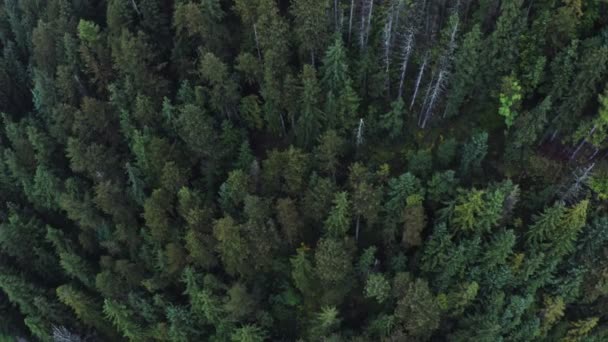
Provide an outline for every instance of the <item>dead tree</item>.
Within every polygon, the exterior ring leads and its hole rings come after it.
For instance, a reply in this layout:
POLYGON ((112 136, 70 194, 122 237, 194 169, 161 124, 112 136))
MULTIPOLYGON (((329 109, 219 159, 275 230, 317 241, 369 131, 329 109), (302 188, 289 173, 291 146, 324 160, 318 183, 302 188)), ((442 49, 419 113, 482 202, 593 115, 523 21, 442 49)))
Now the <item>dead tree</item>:
POLYGON ((373 14, 374 0, 364 0, 361 6, 360 19, 360 23, 359 42, 360 48, 363 52, 366 49, 369 38, 369 35, 371 27, 371 21, 373 14))
POLYGON ((350 10, 349 17, 348 39, 348 43, 350 43, 351 39, 352 29, 353 20, 355 5, 355 0, 351 0, 350 10))
POLYGON ((587 135, 580 143, 575 150, 574 150, 569 159, 571 161, 574 159, 581 149, 587 142, 587 138, 594 134, 595 131, 597 127, 595 124, 587 135))
POLYGON ((410 106, 410 110, 413 108, 421 83, 429 57, 429 53, 427 52, 420 67, 419 71, 415 85, 410 106))
POLYGON ((575 201, 581 194, 583 190, 585 185, 589 179, 592 175, 592 172, 595 166, 595 163, 592 163, 585 167, 580 167, 576 169, 573 173, 573 179, 570 185, 566 187, 561 196, 561 200, 567 203, 571 203, 575 201))
MULTIPOLYGON (((403 90, 407 68, 410 57, 413 50, 414 40, 414 33, 411 28, 406 36, 403 47, 401 65, 401 71, 398 96, 400 98, 403 94, 403 90)), ((426 62, 426 58, 423 64, 423 69, 426 62)), ((416 85, 419 86, 419 84, 416 85)))
POLYGON ((447 80, 448 72, 444 69, 439 71, 437 79, 432 87, 432 91, 428 99, 428 103, 426 104, 426 108, 423 106, 419 123, 420 128, 424 129, 428 121, 432 116, 435 106, 439 98, 445 87, 447 80))

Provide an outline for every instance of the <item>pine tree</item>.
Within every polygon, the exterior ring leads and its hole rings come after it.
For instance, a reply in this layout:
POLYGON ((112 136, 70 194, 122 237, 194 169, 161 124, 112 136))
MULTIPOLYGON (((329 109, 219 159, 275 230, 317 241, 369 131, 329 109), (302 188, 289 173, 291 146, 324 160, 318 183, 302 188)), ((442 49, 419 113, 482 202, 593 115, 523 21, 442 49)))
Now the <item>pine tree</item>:
POLYGON ((310 178, 309 184, 307 186, 302 203, 303 208, 302 212, 306 219, 321 224, 323 223, 322 218, 327 217, 332 206, 332 201, 334 198, 337 186, 329 179, 320 177, 314 173, 310 178))
POLYGON ((317 290, 316 287, 316 275, 312 264, 307 255, 308 253, 308 248, 304 246, 297 249, 297 255, 290 257, 291 266, 292 270, 291 275, 295 286, 304 296, 312 299, 317 290))
POLYGON ((290 198, 282 198, 277 200, 276 204, 277 220, 282 229, 283 236, 291 246, 293 246, 300 242, 304 234, 303 228, 303 224, 300 213, 298 211, 295 201, 290 198))
POLYGON ((339 312, 335 306, 323 306, 320 312, 316 314, 315 321, 311 332, 311 336, 315 338, 321 338, 330 335, 331 332, 337 329, 340 324, 339 312))
POLYGON ((110 322, 121 332, 123 336, 133 341, 142 341, 146 339, 146 334, 144 328, 134 320, 134 312, 125 305, 118 302, 106 299, 103 305, 103 311, 110 322))
POLYGON ((248 256, 247 251, 246 242, 239 226, 230 216, 217 220, 214 224, 213 234, 218 242, 217 248, 221 260, 227 272, 232 275, 247 273, 246 269, 248 256))
POLYGON ((178 119, 178 132, 180 136, 186 144, 188 148, 198 157, 208 159, 215 154, 211 147, 216 146, 218 138, 211 117, 198 107, 194 105, 188 104, 181 109, 178 119))
POLYGON ((480 79, 477 70, 479 66, 479 62, 482 52, 482 33, 479 25, 475 25, 465 36, 461 45, 456 52, 454 66, 455 72, 451 79, 446 108, 444 116, 451 117, 459 114, 460 108, 473 94, 473 90, 477 89, 480 79))
POLYGON ((426 225, 426 217, 422 203, 423 198, 417 194, 409 196, 406 200, 406 206, 403 214, 405 225, 402 237, 402 243, 408 247, 414 247, 422 245, 422 232, 426 225))
POLYGON ((440 314, 438 305, 426 282, 420 278, 410 282, 404 290, 403 296, 398 302, 395 311, 395 317, 401 322, 408 333, 417 338, 427 338, 431 335, 433 331, 439 327, 439 322, 440 314))
POLYGON ((114 335, 113 331, 109 322, 106 320, 102 311, 102 304, 84 292, 70 285, 62 285, 56 289, 59 300, 74 310, 76 316, 86 324, 93 327, 110 336, 114 335))
POLYGON ((389 136, 393 139, 400 137, 404 132, 405 105, 403 100, 400 96, 398 99, 391 104, 391 110, 385 114, 381 116, 380 126, 385 130, 388 131, 389 136))
POLYGON ((424 195, 424 190, 419 179, 418 179, 410 173, 406 173, 396 178, 390 179, 388 183, 388 200, 385 205, 385 209, 389 215, 387 216, 394 219, 402 213, 406 203, 407 198, 411 195, 417 194, 420 195, 424 195))
POLYGON ((552 207, 545 209, 542 215, 535 216, 534 224, 530 228, 526 235, 527 241, 534 246, 540 247, 543 242, 551 238, 552 232, 556 231, 563 220, 565 213, 565 209, 563 204, 557 203, 552 207))
POLYGON ((352 248, 346 241, 329 238, 322 238, 319 242, 315 250, 315 271, 324 286, 325 292, 324 297, 321 302, 325 301, 336 304, 342 301, 343 297, 350 288, 352 286, 349 281, 353 271, 353 257, 352 248))
POLYGON ((188 341, 192 339, 201 338, 201 333, 203 332, 196 328, 196 324, 190 313, 189 308, 178 306, 171 306, 167 308, 167 314, 166 314, 169 325, 169 331, 168 333, 171 340, 176 341, 188 341))
POLYGON ((375 187, 371 182, 369 175, 369 171, 361 164, 355 163, 350 167, 349 184, 352 189, 352 205, 356 223, 355 237, 358 242, 361 229, 361 219, 364 219, 367 227, 370 228, 377 222, 381 209, 381 204, 383 193, 383 189, 379 187, 375 187))
POLYGON ((255 325, 244 325, 233 332, 231 336, 231 342, 263 342, 266 338, 267 334, 263 329, 255 325))
POLYGON ((456 191, 456 185, 458 184, 458 180, 455 176, 455 172, 451 170, 441 173, 437 173, 433 174, 432 178, 428 181, 427 185, 428 191, 428 198, 436 203, 440 203, 445 201, 451 198, 455 195, 456 191))
POLYGON ((477 172, 477 170, 481 168, 481 164, 486 156, 488 148, 487 143, 488 138, 488 134, 484 132, 474 135, 468 143, 464 145, 460 165, 460 171, 461 175, 466 177, 470 177, 471 172, 477 172))
POLYGON ((372 298, 378 302, 378 303, 382 303, 388 299, 390 294, 390 285, 387 279, 381 274, 371 274, 367 279, 365 286, 365 296, 368 298, 372 298))
POLYGON ((310 146, 310 144, 316 140, 316 136, 323 126, 324 116, 320 109, 320 88, 318 84, 315 69, 309 65, 305 65, 301 76, 303 87, 302 95, 300 101, 300 115, 297 121, 296 132, 300 144, 304 146, 310 146))
POLYGON ((356 94, 353 90, 352 81, 348 74, 348 67, 345 49, 341 37, 337 36, 333 44, 327 50, 323 62, 321 83, 324 89, 327 93, 325 108, 328 126, 334 128, 345 128, 354 127, 357 113, 359 100, 356 94))
POLYGON ((239 100, 238 89, 238 85, 232 78, 225 63, 224 63, 212 53, 207 53, 202 58, 200 64, 200 72, 202 79, 210 84, 210 104, 214 110, 220 112, 229 117, 234 116, 239 100))
POLYGON ((292 3, 290 10, 292 14, 295 18, 294 23, 294 31, 299 43, 300 53, 302 60, 310 59, 310 63, 314 66, 316 63, 317 55, 326 47, 329 40, 329 22, 327 14, 330 4, 328 0, 297 0, 292 3))
POLYGON ((173 210, 172 197, 163 189, 156 189, 148 199, 144 202, 144 211, 143 216, 150 231, 152 238, 161 243, 167 241, 170 236, 170 214, 173 210))
POLYGON ((325 227, 329 236, 335 238, 344 237, 350 228, 351 221, 350 206, 347 192, 341 192, 336 194, 333 203, 334 205, 328 217, 325 222, 325 227))
POLYGON ((583 200, 572 207, 567 209, 561 223, 558 227, 558 229, 551 238, 551 239, 555 241, 555 251, 560 254, 572 253, 575 249, 575 244, 579 233, 586 224, 589 201, 587 200, 583 200))
POLYGON ((336 178, 335 176, 340 162, 340 158, 344 156, 346 146, 344 139, 334 130, 326 130, 321 136, 319 140, 319 144, 316 149, 315 154, 318 160, 320 169, 325 172, 331 175, 335 183, 336 178))

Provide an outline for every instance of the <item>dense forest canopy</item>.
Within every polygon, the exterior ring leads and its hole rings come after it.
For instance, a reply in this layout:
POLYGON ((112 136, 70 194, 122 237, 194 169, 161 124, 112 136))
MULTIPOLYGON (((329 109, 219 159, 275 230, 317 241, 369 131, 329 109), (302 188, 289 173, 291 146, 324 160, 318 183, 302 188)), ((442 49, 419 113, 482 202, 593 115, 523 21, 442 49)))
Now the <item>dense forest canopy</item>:
POLYGON ((48 341, 489 341, 608 341, 608 2, 604 0, 0 0, 0 338, 48 341))

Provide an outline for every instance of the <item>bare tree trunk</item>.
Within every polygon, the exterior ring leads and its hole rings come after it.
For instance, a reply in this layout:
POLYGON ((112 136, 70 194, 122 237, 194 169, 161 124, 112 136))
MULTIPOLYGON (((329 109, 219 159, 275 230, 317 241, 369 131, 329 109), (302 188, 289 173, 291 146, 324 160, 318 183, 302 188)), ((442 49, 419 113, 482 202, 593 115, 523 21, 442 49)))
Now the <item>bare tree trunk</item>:
POLYGON ((581 142, 575 150, 571 155, 569 160, 573 160, 576 156, 580 150, 584 145, 587 141, 587 137, 591 136, 595 132, 596 128, 596 125, 595 124, 588 134, 581 142))
POLYGON ((339 27, 338 22, 338 0, 334 0, 334 17, 335 25, 335 29, 337 32, 339 27))
POLYGON ((600 148, 594 147, 595 150, 591 157, 587 160, 590 161, 591 161, 596 157, 600 150, 598 149, 600 148))
POLYGON ((81 96, 89 96, 88 92, 86 88, 82 83, 80 79, 76 73, 75 75, 74 73, 73 78, 77 83, 78 87, 78 90, 81 96))
MULTIPOLYGON (((406 37, 406 41, 404 47, 403 58, 402 63, 398 97, 403 96, 403 90, 406 73, 407 68, 413 45, 413 32, 410 32, 406 37)), ((423 62, 426 63, 426 60, 423 62)))
POLYGON ((363 118, 360 118, 359 124, 357 129, 356 138, 356 143, 357 147, 361 145, 362 144, 364 139, 363 134, 364 126, 364 122, 363 118))
POLYGON ((434 106, 441 91, 443 87, 443 83, 445 80, 445 76, 446 72, 443 70, 439 72, 438 78, 435 84, 433 92, 426 110, 422 123, 421 128, 424 129, 428 121, 432 115, 434 106))
POLYGON ((348 41, 349 45, 351 41, 352 28, 354 11, 355 4, 355 0, 351 0, 350 12, 349 17, 348 39, 348 41))
POLYGON ((140 12, 138 7, 136 3, 135 4, 135 0, 131 0, 131 3, 134 9, 138 15, 139 16, 141 16, 141 12, 140 12))
POLYGON ((578 168, 573 172, 574 182, 562 193, 561 200, 569 203, 579 197, 583 186, 591 176, 593 168, 595 167, 595 162, 584 168, 578 168))
POLYGON ((394 23, 394 27, 397 29, 399 29, 399 24, 400 16, 403 4, 403 1, 399 1, 396 11, 396 13, 394 23))
POLYGON ((357 215, 356 224, 356 240, 357 242, 359 238, 360 226, 360 215, 357 215))
POLYGON ((390 11, 388 15, 389 17, 384 29, 384 56, 386 79, 386 87, 388 96, 390 97, 391 87, 390 68, 391 46, 392 41, 393 21, 393 16, 392 12, 393 8, 391 5, 390 11))
POLYGON ((456 47, 455 41, 458 28, 459 24, 459 20, 457 20, 455 24, 450 38, 449 49, 448 53, 450 56, 456 47))
POLYGON ((420 114, 418 116, 418 126, 420 127, 422 124, 422 114, 424 111, 427 105, 428 98, 430 94, 432 87, 433 82, 434 84, 434 76, 433 74, 430 82, 425 93, 425 97, 424 97, 422 105, 420 114))
POLYGON ((253 24, 254 34, 255 44, 256 42, 256 48, 258 56, 259 61, 262 62, 262 58, 261 51, 259 45, 259 41, 256 24, 253 24))
POLYGON ((435 83, 435 74, 434 71, 431 77, 431 80, 428 85, 422 105, 420 114, 419 115, 418 125, 421 126, 422 124, 423 113, 427 107, 428 105, 428 100, 430 96, 431 92, 433 88, 433 84, 435 83))
POLYGON ((365 24, 366 23, 365 16, 365 9, 366 7, 364 2, 367 0, 362 0, 361 7, 361 15, 360 24, 359 41, 360 49, 362 50, 364 49, 365 39, 365 31, 366 33, 365 24))
POLYGON ((369 32, 371 25, 371 19, 373 14, 373 10, 374 0, 368 0, 370 5, 366 6, 362 3, 361 14, 360 37, 360 46, 361 50, 365 50, 367 46, 369 36, 369 32))
POLYGON ((582 140, 575 150, 574 150, 569 159, 570 161, 574 159, 579 152, 582 147, 587 143, 586 138, 582 140))
POLYGON ((387 74, 389 73, 390 65, 390 58, 392 35, 392 13, 389 13, 389 19, 386 25, 385 24, 384 35, 384 51, 385 69, 387 74))
POLYGON ((287 135, 286 126, 284 118, 282 113, 279 113, 281 124, 284 136, 285 135, 287 135))
POLYGON ((412 109, 416 99, 424 72, 425 70, 426 65, 428 61, 428 53, 427 53, 420 68, 420 69, 415 86, 415 89, 412 98, 410 106, 410 110, 412 109))
POLYGON ((371 21, 373 12, 374 0, 370 0, 370 8, 368 16, 368 20, 367 24, 366 35, 365 45, 366 47, 368 43, 371 26, 371 21))
POLYGON ((553 142, 556 137, 559 131, 560 130, 555 130, 551 137, 550 141, 553 142))

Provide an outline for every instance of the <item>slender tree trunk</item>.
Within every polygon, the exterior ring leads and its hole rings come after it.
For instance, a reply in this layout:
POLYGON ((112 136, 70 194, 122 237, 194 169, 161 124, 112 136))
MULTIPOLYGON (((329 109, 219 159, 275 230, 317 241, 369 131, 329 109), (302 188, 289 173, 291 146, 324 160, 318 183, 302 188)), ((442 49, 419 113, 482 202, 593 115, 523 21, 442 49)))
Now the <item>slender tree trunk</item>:
POLYGON ((559 131, 560 130, 555 130, 551 137, 550 141, 553 142, 556 137, 559 131))
POLYGON ((413 32, 410 32, 406 38, 406 42, 404 46, 404 53, 402 63, 398 97, 403 96, 403 90, 406 73, 407 68, 410 56, 412 51, 413 41, 413 32))
POLYGON ((575 150, 574 150, 569 159, 570 161, 574 159, 577 155, 581 149, 586 143, 586 138, 582 140, 575 150))
POLYGON ((443 82, 445 81, 445 71, 441 70, 436 81, 433 92, 426 110, 423 121, 421 127, 423 130, 426 126, 427 122, 433 114, 433 109, 439 95, 441 91, 443 86, 443 82))
POLYGON ((582 184, 586 183, 589 178, 594 167, 596 163, 593 163, 584 169, 578 168, 573 172, 574 181, 570 187, 565 191, 561 197, 562 201, 564 201, 568 203, 572 200, 577 198, 580 194, 582 188, 582 184))
POLYGON ((350 12, 349 17, 348 39, 348 41, 349 45, 351 41, 352 28, 354 11, 355 4, 355 0, 351 0, 350 12))
MULTIPOLYGON (((374 0, 368 0, 370 5, 366 6, 362 3, 361 14, 360 37, 360 46, 361 50, 365 50, 368 42, 371 25, 371 21, 373 13, 374 0)), ((362 0, 365 1, 367 0, 362 0)))
POLYGON ((253 24, 254 36, 256 47, 257 52, 259 61, 262 62, 262 58, 261 51, 259 45, 259 41, 256 24, 253 24))
POLYGON ((600 148, 594 147, 595 150, 591 157, 590 157, 588 161, 590 161, 594 159, 596 157, 600 150, 598 149, 600 148))
POLYGON ((459 24, 459 20, 457 20, 454 26, 450 39, 448 55, 451 55, 454 50, 455 50, 456 46, 455 40, 459 24))
POLYGON ((282 113, 279 113, 279 115, 280 119, 283 132, 284 135, 287 135, 286 126, 284 118, 282 113))
MULTIPOLYGON (((390 97, 391 89, 390 66, 391 48, 392 38, 392 34, 393 26, 392 28, 393 17, 393 13, 388 13, 389 17, 388 21, 385 26, 384 31, 384 58, 386 78, 386 82, 387 96, 390 97)), ((390 12, 392 12, 392 6, 390 12)))
POLYGON ((532 5, 533 7, 534 0, 531 0, 527 9, 526 16, 526 18, 528 18, 531 10, 532 5))
POLYGON ((133 7, 138 16, 141 16, 141 12, 140 12, 138 7, 135 1, 136 0, 131 0, 132 7, 133 7))
POLYGON ((367 0, 362 0, 361 9, 360 30, 359 40, 360 48, 362 51, 364 49, 365 39, 365 34, 366 30, 365 25, 366 22, 365 17, 365 9, 366 7, 364 2, 367 0))
POLYGON ((359 125, 357 128, 356 143, 355 152, 355 156, 358 157, 359 153, 359 147, 363 142, 363 129, 365 125, 364 121, 363 123, 363 118, 360 118, 359 121, 359 125))
POLYGON ((337 33, 339 27, 338 22, 338 0, 334 0, 334 13, 335 29, 337 33))
POLYGON ((581 142, 575 150, 571 155, 569 160, 573 160, 587 141, 587 137, 591 136, 595 132, 596 128, 596 126, 595 124, 588 134, 581 142))
POLYGON ((422 78, 424 73, 428 58, 428 54, 426 54, 422 64, 416 81, 415 88, 412 98, 410 106, 410 110, 412 109, 416 99, 421 83, 422 78))
POLYGON ((394 23, 394 27, 398 30, 399 28, 399 24, 400 16, 402 8, 403 1, 399 1, 396 11, 394 23))
POLYGON ((356 224, 356 241, 360 240, 359 239, 360 225, 360 215, 357 215, 356 224))
POLYGON ((370 0, 370 8, 368 16, 368 20, 367 24, 366 33, 365 46, 367 46, 369 38, 369 36, 371 28, 371 23, 373 12, 374 0, 370 0))
POLYGON ((78 90, 81 96, 89 96, 88 92, 86 88, 82 83, 80 79, 77 74, 73 74, 73 79, 77 82, 78 88, 78 90))
POLYGON ((428 105, 428 100, 430 96, 431 92, 433 88, 433 84, 435 83, 435 77, 434 73, 433 73, 429 84, 425 93, 425 96, 422 104, 421 111, 419 115, 418 125, 421 126, 422 124, 423 114, 428 105))
POLYGON ((392 14, 389 14, 390 18, 385 27, 384 38, 384 47, 385 49, 384 54, 385 66, 385 70, 387 74, 388 75, 390 67, 390 58, 392 35, 392 14))

